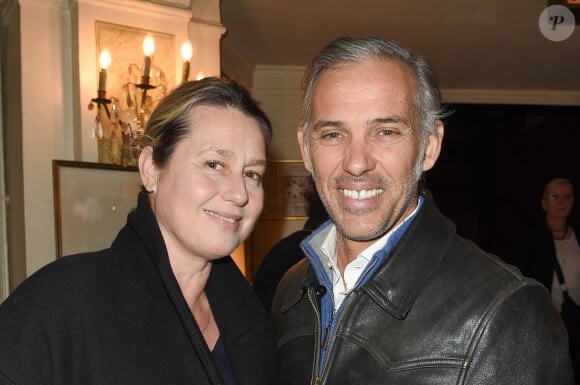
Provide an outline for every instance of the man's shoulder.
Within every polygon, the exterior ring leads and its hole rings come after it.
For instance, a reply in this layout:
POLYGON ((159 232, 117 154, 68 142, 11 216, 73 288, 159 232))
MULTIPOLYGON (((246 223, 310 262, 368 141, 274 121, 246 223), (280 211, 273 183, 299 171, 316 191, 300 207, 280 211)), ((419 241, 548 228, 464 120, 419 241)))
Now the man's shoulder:
POLYGON ((307 258, 303 258, 289 269, 283 276, 278 285, 272 307, 274 309, 279 304, 282 306, 297 302, 303 292, 302 288, 316 284, 316 279, 315 277, 309 261, 307 258))
POLYGON ((524 276, 516 266, 509 264, 496 255, 485 251, 478 246, 472 241, 464 239, 458 237, 443 260, 440 268, 437 273, 451 282, 456 282, 458 287, 462 287, 468 285, 473 294, 481 292, 490 295, 505 295, 511 292, 515 292, 523 288, 541 286, 537 281, 524 276))
POLYGON ((308 259, 304 257, 295 264, 285 273, 280 282, 280 285, 294 287, 302 285, 309 280, 310 273, 310 269, 311 265, 308 259))

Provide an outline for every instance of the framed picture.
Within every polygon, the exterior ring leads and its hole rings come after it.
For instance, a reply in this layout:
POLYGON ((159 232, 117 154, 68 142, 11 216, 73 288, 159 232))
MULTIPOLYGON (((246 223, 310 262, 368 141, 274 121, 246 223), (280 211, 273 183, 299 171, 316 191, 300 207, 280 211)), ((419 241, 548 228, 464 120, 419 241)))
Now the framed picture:
POLYGON ((137 197, 141 184, 138 169, 98 163, 58 160, 53 160, 53 173, 54 205, 57 258, 75 253, 99 250, 110 246, 116 235, 126 222, 127 215, 137 204, 137 197))
POLYGON ((311 176, 304 166, 303 161, 293 160, 281 160, 279 161, 269 161, 267 170, 264 181, 264 189, 265 193, 262 219, 275 219, 299 217, 306 217, 306 202, 305 193, 310 184, 311 176))

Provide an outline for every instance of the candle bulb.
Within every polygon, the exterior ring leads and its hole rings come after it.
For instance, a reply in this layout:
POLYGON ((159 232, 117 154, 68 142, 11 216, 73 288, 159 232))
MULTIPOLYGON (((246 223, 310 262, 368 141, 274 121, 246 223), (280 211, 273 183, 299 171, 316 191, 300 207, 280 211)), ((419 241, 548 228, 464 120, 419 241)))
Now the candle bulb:
POLYGON ((192 56, 192 47, 190 43, 186 42, 182 45, 181 50, 182 57, 183 59, 182 82, 187 82, 189 77, 190 64, 190 60, 192 56))
POLYGON ((106 90, 106 84, 107 76, 106 71, 109 66, 111 61, 111 57, 109 52, 107 50, 103 50, 105 51, 102 51, 99 58, 101 69, 99 75, 99 84, 98 91, 101 92, 105 92, 106 90))
POLYGON ((151 34, 148 34, 145 38, 143 42, 143 52, 145 56, 143 75, 147 80, 150 75, 151 57, 155 49, 155 45, 154 40, 151 34))

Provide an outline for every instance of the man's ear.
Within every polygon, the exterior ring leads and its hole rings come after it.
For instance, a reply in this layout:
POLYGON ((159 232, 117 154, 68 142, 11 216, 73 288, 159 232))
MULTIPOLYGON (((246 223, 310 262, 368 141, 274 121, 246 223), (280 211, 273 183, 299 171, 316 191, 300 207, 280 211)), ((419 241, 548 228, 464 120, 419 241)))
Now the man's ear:
POLYGON ((145 188, 148 192, 156 192, 157 188, 157 184, 159 171, 155 164, 153 160, 153 148, 150 146, 146 146, 140 153, 138 162, 139 164, 139 171, 142 183, 145 188))
POLYGON ((444 133, 444 123, 439 119, 435 121, 435 132, 429 135, 426 145, 422 169, 425 171, 430 170, 435 164, 439 156, 441 149, 444 133))
POLYGON ((303 160, 304 165, 307 170, 312 174, 312 170, 310 158, 306 142, 307 138, 304 136, 306 135, 305 128, 303 124, 301 124, 298 128, 297 136, 298 142, 303 160))

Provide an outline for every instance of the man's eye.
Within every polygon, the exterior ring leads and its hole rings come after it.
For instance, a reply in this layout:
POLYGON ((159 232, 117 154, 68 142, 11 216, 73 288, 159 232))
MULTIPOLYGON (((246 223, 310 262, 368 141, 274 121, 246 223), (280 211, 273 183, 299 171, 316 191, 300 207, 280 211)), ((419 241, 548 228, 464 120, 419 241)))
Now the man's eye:
POLYGON ((340 133, 336 132, 329 132, 322 135, 320 136, 323 138, 331 139, 335 139, 341 137, 340 133))
POLYGON ((213 160, 209 160, 211 161, 207 161, 206 164, 208 167, 214 169, 219 170, 223 169, 223 165, 221 162, 213 160))
POLYGON ((383 129, 379 131, 379 135, 382 136, 391 136, 395 134, 396 132, 394 130, 388 129, 383 129))

